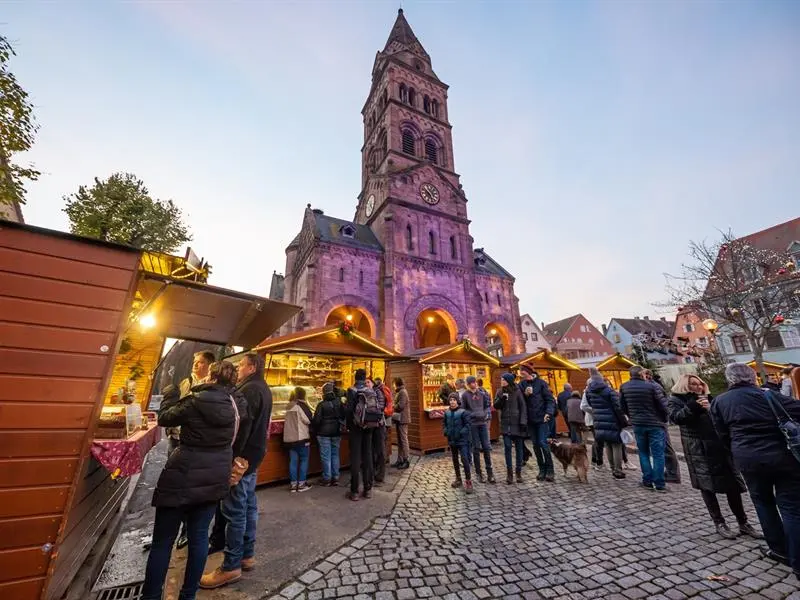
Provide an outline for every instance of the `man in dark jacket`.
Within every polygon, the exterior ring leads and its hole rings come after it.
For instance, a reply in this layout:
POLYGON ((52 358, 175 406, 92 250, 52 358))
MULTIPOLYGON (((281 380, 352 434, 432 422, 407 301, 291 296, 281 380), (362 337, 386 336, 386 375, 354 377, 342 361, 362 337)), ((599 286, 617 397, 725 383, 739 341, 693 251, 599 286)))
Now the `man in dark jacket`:
POLYGON ((664 470, 667 414, 667 404, 664 390, 656 384, 645 380, 643 376, 643 369, 637 365, 630 369, 631 379, 620 387, 621 406, 633 426, 637 444, 642 472, 642 486, 649 489, 654 488, 658 491, 666 491, 664 470))
MULTIPOLYGON (((573 391, 571 384, 567 383, 564 383, 563 390, 557 397, 557 405, 558 411, 562 416, 567 427, 569 430, 568 409, 568 403, 573 391)), ((554 424, 556 419, 554 419, 554 424)))
POLYGON ((491 452, 491 446, 489 438, 489 413, 491 405, 491 401, 487 393, 478 387, 477 378, 471 375, 466 378, 466 388, 461 394, 460 400, 461 406, 470 416, 471 442, 473 451, 474 465, 475 470, 481 483, 486 481, 482 471, 480 462, 481 452, 483 453, 485 465, 489 483, 496 483, 493 471, 491 452))
POLYGON ((552 457, 547 440, 550 434, 550 423, 554 418, 555 410, 555 399, 547 383, 542 380, 535 371, 523 371, 527 374, 519 386, 525 400, 527 411, 528 433, 532 443, 538 466, 539 472, 537 476, 538 481, 545 480, 551 482, 555 480, 552 457))
MULTIPOLYGON (((666 428, 665 447, 665 482, 672 483, 681 484, 681 479, 679 461, 676 453, 673 447, 668 427, 666 428)), ((662 379, 658 373, 654 373, 649 369, 644 369, 643 373, 645 380, 653 383, 661 387, 667 398, 668 396, 662 379)))
MULTIPOLYGON (((726 366, 725 376, 730 389, 716 398, 711 406, 711 416, 716 430, 724 445, 730 449, 735 465, 744 477, 769 548, 761 550, 765 557, 791 566, 796 576, 800 579, 800 464, 788 448, 786 440, 779 429, 765 392, 757 387, 755 371, 745 364, 736 363, 726 366)), ((789 418, 800 423, 800 402, 771 391, 772 398, 789 418)))
POLYGON ((264 379, 264 362, 262 357, 255 353, 246 353, 238 364, 238 375, 235 393, 246 399, 250 432, 239 455, 248 461, 248 469, 237 485, 231 487, 228 494, 221 503, 221 511, 225 523, 215 523, 214 532, 211 539, 211 546, 218 544, 220 528, 225 527, 225 557, 221 567, 203 576, 200 586, 206 589, 215 589, 240 578, 242 570, 247 571, 255 568, 254 549, 258 516, 257 498, 255 492, 258 469, 265 455, 272 408, 272 394, 264 379))
POLYGON ((363 498, 368 499, 372 497, 372 491, 374 474, 373 463, 373 440, 376 435, 377 428, 363 428, 355 422, 355 413, 359 392, 367 387, 367 375, 365 369, 356 369, 354 377, 354 386, 348 389, 345 410, 349 437, 350 459, 350 490, 347 495, 348 499, 355 501, 359 501, 359 491, 360 475, 363 479, 363 498))

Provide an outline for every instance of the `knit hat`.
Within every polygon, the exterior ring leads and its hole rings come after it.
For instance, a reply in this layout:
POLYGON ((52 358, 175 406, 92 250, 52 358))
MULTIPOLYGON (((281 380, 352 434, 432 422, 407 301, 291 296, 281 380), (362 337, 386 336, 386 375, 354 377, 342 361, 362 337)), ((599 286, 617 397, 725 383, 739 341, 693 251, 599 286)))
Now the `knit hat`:
POLYGON ((471 375, 466 378, 466 384, 469 385, 470 385, 477 382, 477 380, 475 376, 474 376, 471 375))
POLYGON ((502 379, 508 383, 510 385, 514 385, 515 379, 515 377, 513 373, 507 372, 502 375, 502 379))
POLYGON ((323 398, 335 398, 336 392, 335 382, 330 381, 323 385, 322 390, 323 398))
POLYGON ((355 381, 366 381, 367 377, 366 370, 364 369, 357 369, 355 372, 354 377, 355 381))
POLYGON ((448 402, 455 400, 459 405, 459 407, 461 403, 459 394, 455 392, 453 392, 449 394, 448 398, 448 402))

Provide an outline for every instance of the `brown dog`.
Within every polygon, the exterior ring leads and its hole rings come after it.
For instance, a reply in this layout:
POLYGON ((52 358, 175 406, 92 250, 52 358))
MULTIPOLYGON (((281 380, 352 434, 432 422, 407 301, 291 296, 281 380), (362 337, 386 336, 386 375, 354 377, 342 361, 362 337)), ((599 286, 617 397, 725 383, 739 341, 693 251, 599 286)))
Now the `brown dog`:
POLYGON ((561 442, 555 439, 550 439, 549 443, 552 454, 562 465, 564 469, 565 477, 569 466, 572 465, 576 470, 579 482, 588 483, 588 478, 589 462, 587 450, 585 445, 581 444, 561 442))

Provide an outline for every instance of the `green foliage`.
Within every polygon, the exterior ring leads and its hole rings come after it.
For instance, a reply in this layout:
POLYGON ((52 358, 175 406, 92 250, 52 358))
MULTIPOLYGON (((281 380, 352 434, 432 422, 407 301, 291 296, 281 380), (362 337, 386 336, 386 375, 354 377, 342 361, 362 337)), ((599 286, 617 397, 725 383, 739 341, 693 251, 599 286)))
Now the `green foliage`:
POLYGON ((33 107, 26 92, 18 83, 8 64, 15 53, 10 43, 4 36, 0 35, 0 205, 25 204, 25 181, 35 181, 41 173, 30 166, 26 167, 12 162, 12 156, 17 153, 28 151, 33 144, 38 127, 33 116, 33 107))
POLYGON ((66 206, 63 210, 69 218, 71 232, 75 234, 128 245, 148 250, 168 253, 176 250, 184 243, 192 239, 187 227, 182 220, 182 211, 170 200, 164 201, 151 198, 143 182, 131 173, 115 173, 103 182, 96 177, 93 187, 80 186, 77 193, 65 197, 66 206))
POLYGON ((628 357, 641 367, 656 372, 657 372, 658 365, 653 361, 648 358, 647 353, 640 344, 634 343, 632 346, 632 354, 628 357))
POLYGON ((722 356, 716 348, 716 347, 704 355, 704 362, 698 365, 698 376, 708 384, 710 392, 714 397, 727 390, 728 386, 725 377, 725 370, 726 364, 722 356))

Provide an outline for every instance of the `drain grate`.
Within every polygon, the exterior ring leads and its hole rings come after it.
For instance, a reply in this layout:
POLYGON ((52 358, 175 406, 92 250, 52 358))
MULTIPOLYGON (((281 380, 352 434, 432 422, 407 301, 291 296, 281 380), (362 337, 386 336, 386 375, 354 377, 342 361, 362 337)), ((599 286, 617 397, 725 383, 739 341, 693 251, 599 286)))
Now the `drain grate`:
POLYGON ((143 582, 137 583, 101 590, 96 600, 139 600, 142 594, 143 582))

